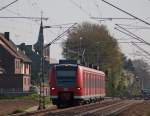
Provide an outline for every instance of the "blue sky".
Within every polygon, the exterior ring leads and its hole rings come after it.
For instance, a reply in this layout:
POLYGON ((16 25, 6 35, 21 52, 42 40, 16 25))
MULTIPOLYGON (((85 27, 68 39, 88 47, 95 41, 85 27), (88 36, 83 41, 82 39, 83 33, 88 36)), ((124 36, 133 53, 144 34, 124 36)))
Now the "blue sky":
MULTIPOLYGON (((4 10, 0 11, 0 17, 9 16, 23 16, 40 17, 42 10, 43 12, 43 16, 49 18, 49 21, 44 21, 44 25, 51 25, 71 23, 77 22, 78 23, 85 21, 102 24, 106 25, 112 35, 119 39, 118 42, 132 41, 136 41, 121 33, 116 30, 114 30, 115 24, 125 24, 137 26, 143 26, 150 27, 150 26, 143 23, 137 20, 116 20, 100 22, 96 20, 91 19, 90 16, 97 17, 122 17, 131 18, 131 17, 123 13, 108 5, 100 0, 18 0, 18 1, 4 10)), ((21 19, 0 19, 0 32, 9 31, 12 39, 17 45, 23 42, 27 44, 34 44, 37 40, 40 22, 31 20, 21 19)), ((150 0, 108 0, 113 4, 133 14, 138 17, 143 19, 148 22, 150 22, 150 0)), ((120 48, 128 57, 133 58, 142 58, 147 59, 140 54, 142 54, 138 49, 130 44, 124 43, 120 43, 120 48), (132 55, 136 53, 141 55, 141 56, 132 55)), ((47 43, 51 41, 66 29, 58 28, 56 29, 52 28, 44 30, 45 42, 47 43)), ((62 58, 61 53, 61 42, 67 37, 64 37, 60 42, 51 46, 51 57, 57 59, 62 58)), ((138 30, 140 29, 130 29, 130 31, 136 34, 141 37, 146 41, 150 42, 149 36, 150 34, 150 29, 138 30)), ((0 8, 10 3, 15 0, 0 0, 0 8)), ((142 44, 137 44, 146 50, 150 52, 150 47, 142 44)))

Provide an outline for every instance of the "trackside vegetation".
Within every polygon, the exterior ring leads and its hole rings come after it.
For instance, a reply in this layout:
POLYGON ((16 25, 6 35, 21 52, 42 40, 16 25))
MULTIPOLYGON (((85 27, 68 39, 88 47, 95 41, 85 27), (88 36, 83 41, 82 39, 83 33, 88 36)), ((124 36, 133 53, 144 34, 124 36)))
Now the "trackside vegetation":
POLYGON ((128 86, 126 77, 124 74, 124 56, 119 47, 117 40, 117 38, 113 37, 108 31, 106 27, 107 26, 86 22, 84 22, 80 24, 75 28, 73 28, 70 32, 69 30, 67 38, 64 42, 62 46, 63 46, 63 53, 62 53, 65 58, 71 59, 80 60, 82 64, 87 65, 91 65, 96 66, 101 70, 107 73, 106 84, 106 88, 107 96, 122 96, 126 94, 127 94, 127 84, 128 86))

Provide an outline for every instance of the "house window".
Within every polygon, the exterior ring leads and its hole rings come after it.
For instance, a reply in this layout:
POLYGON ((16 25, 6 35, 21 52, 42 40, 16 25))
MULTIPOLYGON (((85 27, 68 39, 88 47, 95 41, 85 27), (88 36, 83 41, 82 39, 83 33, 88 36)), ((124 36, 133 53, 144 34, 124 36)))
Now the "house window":
POLYGON ((17 68, 17 61, 15 61, 15 68, 17 68))
POLYGON ((30 85, 30 78, 28 78, 28 85, 30 85))
POLYGON ((20 61, 18 60, 15 61, 15 66, 16 68, 20 68, 20 61))
POLYGON ((18 61, 18 68, 20 68, 20 61, 18 61))
POLYGON ((24 83, 26 86, 26 78, 24 78, 24 83))
POLYGON ((27 66, 27 64, 24 64, 25 68, 24 69, 24 74, 26 74, 27 66))

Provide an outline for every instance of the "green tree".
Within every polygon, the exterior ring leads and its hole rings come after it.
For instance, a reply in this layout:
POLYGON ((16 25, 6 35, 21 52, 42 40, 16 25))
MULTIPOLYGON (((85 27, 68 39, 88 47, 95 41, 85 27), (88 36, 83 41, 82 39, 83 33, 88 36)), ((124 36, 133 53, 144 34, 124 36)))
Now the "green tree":
POLYGON ((131 59, 127 59, 127 57, 125 56, 123 56, 123 66, 125 70, 129 71, 134 73, 135 70, 131 59))
POLYGON ((110 75, 108 81, 108 85, 113 85, 112 89, 116 90, 119 83, 121 73, 123 65, 122 59, 123 56, 121 52, 117 42, 115 38, 111 36, 104 25, 95 24, 87 23, 89 22, 85 22, 81 24, 80 24, 75 28, 69 32, 68 33, 68 37, 66 41, 64 41, 63 46, 63 55, 65 58, 78 59, 82 60, 86 64, 93 64, 99 66, 101 70, 106 71, 104 70, 109 70, 110 75))
POLYGON ((149 85, 150 81, 150 72, 149 68, 150 70, 148 63, 144 62, 146 61, 140 60, 133 60, 133 64, 135 69, 135 74, 136 76, 139 80, 140 81, 140 85, 141 89, 150 89, 150 83, 149 85))

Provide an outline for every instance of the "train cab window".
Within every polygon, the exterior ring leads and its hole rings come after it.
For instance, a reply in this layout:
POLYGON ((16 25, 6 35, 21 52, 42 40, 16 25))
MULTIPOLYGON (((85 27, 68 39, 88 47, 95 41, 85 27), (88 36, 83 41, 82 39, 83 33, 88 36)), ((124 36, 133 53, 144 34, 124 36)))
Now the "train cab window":
POLYGON ((56 80, 57 86, 66 87, 72 87, 70 86, 74 87, 76 82, 76 68, 68 67, 63 68, 65 67, 59 68, 61 67, 57 68, 56 69, 56 78, 57 82, 56 80))

